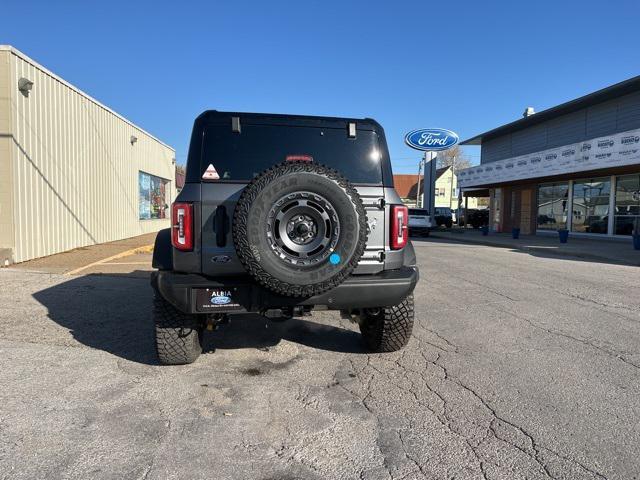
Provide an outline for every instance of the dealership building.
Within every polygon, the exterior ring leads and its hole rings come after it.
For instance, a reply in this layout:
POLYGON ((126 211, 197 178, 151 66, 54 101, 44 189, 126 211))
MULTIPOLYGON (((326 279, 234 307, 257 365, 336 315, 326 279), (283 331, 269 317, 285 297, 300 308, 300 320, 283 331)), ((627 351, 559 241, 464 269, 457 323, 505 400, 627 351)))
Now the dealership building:
POLYGON ((535 114, 528 108, 523 118, 463 141, 462 145, 481 145, 481 165, 459 172, 458 181, 465 196, 490 196, 490 229, 501 233, 519 227, 524 234, 552 232, 567 228, 572 234, 602 238, 625 238, 635 229, 640 231, 640 76, 639 76, 535 114))
POLYGON ((89 245, 127 238, 169 227, 167 207, 175 196, 175 150, 170 147, 15 49, 9 46, 0 46, 0 265, 23 261, 89 245))

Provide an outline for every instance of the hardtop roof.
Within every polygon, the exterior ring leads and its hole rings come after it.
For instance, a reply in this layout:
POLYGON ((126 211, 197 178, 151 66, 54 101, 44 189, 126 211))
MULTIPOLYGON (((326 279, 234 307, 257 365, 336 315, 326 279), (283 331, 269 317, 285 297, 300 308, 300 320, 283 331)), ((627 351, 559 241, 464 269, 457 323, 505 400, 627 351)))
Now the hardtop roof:
POLYGON ((293 126, 313 126, 329 128, 342 128, 346 127, 348 123, 355 123, 357 129, 372 130, 382 130, 381 126, 378 122, 371 118, 336 117, 293 114, 258 113, 252 112, 232 112, 212 110, 207 110, 200 114, 195 122, 204 122, 208 123, 230 119, 232 117, 239 117, 241 124, 245 121, 250 123, 255 122, 262 124, 285 125, 289 124, 293 126))

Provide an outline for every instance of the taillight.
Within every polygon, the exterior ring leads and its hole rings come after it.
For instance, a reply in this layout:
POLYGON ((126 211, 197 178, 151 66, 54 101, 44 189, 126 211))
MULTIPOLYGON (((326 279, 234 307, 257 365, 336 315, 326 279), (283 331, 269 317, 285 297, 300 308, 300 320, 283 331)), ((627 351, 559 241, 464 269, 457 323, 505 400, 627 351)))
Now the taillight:
POLYGON ((184 251, 189 251, 193 249, 193 205, 188 203, 174 203, 172 206, 172 244, 176 249, 184 251))
POLYGON ((402 249, 407 244, 408 238, 408 208, 403 205, 391 205, 391 232, 390 245, 392 250, 402 249))

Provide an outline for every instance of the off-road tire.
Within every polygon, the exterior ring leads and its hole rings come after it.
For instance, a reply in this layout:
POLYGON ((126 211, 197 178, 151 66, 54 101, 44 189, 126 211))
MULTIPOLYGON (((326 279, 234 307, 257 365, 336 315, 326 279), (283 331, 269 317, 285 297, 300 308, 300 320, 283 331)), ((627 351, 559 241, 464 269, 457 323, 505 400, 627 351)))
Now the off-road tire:
POLYGON ((202 354, 202 329, 194 315, 188 315, 179 311, 163 298, 159 293, 155 292, 153 303, 153 314, 155 325, 157 355, 160 363, 166 365, 179 365, 192 363, 202 354))
POLYGON ((234 211, 232 231, 236 252, 245 269, 258 283, 271 290, 282 295, 296 297, 308 297, 319 294, 340 285, 354 270, 366 248, 367 236, 367 219, 364 207, 357 191, 338 171, 319 164, 295 161, 282 163, 269 168, 251 181, 243 191, 234 211), (267 235, 259 224, 275 203, 268 204, 276 196, 305 191, 324 196, 332 204, 337 216, 349 212, 350 221, 340 220, 340 232, 335 252, 339 254, 340 264, 330 264, 327 259, 309 267, 300 267, 283 263, 267 245, 267 235), (317 183, 331 188, 323 190, 311 184, 312 177, 317 183), (285 177, 290 179, 290 184, 286 185, 285 177))
POLYGON ((414 321, 414 303, 412 293, 399 304, 391 307, 384 307, 380 308, 378 313, 372 314, 365 311, 360 315, 359 324, 363 339, 367 349, 373 352, 392 352, 402 349, 408 342, 412 332, 414 321))

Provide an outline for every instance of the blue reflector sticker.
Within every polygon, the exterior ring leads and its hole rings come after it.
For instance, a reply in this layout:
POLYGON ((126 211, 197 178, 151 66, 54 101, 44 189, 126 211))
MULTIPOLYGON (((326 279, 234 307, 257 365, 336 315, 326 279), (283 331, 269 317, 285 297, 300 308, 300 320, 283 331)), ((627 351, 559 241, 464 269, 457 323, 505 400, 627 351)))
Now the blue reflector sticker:
POLYGON ((341 259, 340 255, 336 253, 333 253, 329 258, 330 263, 334 265, 336 265, 340 263, 341 259))

